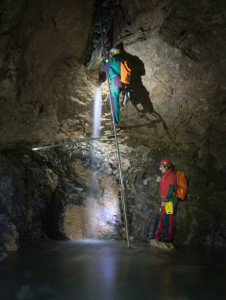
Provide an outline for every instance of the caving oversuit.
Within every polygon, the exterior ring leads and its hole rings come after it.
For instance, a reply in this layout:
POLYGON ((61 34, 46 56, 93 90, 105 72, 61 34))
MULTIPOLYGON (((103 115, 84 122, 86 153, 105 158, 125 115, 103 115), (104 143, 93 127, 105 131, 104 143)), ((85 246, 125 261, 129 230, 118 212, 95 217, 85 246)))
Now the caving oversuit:
POLYGON ((158 240, 160 240, 160 238, 163 231, 163 239, 166 240, 170 241, 173 239, 174 227, 175 208, 175 204, 173 204, 174 208, 174 210, 173 214, 166 214, 166 211, 165 206, 161 206, 161 204, 164 200, 164 202, 171 200, 176 189, 176 185, 177 181, 176 176, 172 169, 168 169, 163 175, 160 181, 159 190, 159 195, 161 199, 159 208, 155 218, 155 222, 153 232, 153 237, 158 240))
POLYGON ((119 121, 119 98, 120 90, 123 86, 120 79, 120 73, 121 59, 119 54, 116 54, 109 59, 108 62, 103 62, 102 65, 102 70, 106 72, 107 71, 108 71, 110 79, 111 97, 114 114, 116 123, 120 122, 119 121))

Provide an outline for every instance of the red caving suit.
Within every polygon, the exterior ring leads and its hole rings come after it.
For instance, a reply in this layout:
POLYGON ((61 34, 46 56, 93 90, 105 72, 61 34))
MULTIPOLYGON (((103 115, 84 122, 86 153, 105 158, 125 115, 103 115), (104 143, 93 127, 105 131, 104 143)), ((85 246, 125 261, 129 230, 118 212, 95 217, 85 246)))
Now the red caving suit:
MULTIPOLYGON (((176 189, 176 185, 177 181, 176 175, 171 168, 164 173, 162 178, 161 179, 159 187, 159 195, 161 199, 160 204, 160 206, 157 213, 159 216, 159 221, 156 233, 154 238, 159 240, 162 232, 163 230, 163 235, 165 239, 171 240, 173 239, 174 227, 174 213, 170 215, 166 214, 165 206, 161 206, 161 203, 164 201, 168 194, 169 188, 170 185, 174 185, 174 190, 176 189)), ((175 209, 175 204, 174 207, 175 209)))

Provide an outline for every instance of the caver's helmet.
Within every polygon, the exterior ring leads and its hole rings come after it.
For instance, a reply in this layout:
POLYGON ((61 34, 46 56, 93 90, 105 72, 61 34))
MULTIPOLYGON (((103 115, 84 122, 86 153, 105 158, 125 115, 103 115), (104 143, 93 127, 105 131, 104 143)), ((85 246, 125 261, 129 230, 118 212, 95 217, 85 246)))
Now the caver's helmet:
POLYGON ((173 165, 172 164, 169 159, 162 159, 160 162, 160 167, 161 165, 165 167, 169 167, 173 165))
POLYGON ((119 54, 120 52, 120 50, 116 48, 111 48, 109 52, 109 53, 113 53, 115 56, 115 54, 119 54))

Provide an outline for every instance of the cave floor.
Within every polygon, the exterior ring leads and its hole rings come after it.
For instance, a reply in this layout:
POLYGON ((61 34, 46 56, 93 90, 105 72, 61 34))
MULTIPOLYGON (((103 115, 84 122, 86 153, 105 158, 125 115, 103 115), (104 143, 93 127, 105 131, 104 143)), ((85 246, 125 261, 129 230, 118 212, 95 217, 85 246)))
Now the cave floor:
POLYGON ((226 293, 225 279, 226 275, 226 257, 224 249, 213 249, 201 247, 183 247, 170 251, 154 248, 144 244, 133 243, 129 249, 125 242, 111 241, 83 240, 85 241, 73 242, 45 241, 22 249, 16 252, 9 254, 8 258, 0 263, 0 282, 1 300, 16 299, 91 299, 117 300, 134 299, 223 299, 226 293))

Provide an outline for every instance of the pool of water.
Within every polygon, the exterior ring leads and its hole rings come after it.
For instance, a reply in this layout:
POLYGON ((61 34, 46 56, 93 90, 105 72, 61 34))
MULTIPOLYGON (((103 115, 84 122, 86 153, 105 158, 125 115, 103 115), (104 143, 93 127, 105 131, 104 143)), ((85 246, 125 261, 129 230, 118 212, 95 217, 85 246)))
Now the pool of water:
POLYGON ((10 253, 8 258, 0 263, 0 300, 44 299, 53 300, 63 299, 90 300, 96 299, 105 300, 116 300, 173 299, 185 300, 190 299, 225 299, 226 291, 225 283, 226 275, 226 263, 224 250, 195 247, 191 248, 179 248, 171 252, 151 247, 145 244, 132 244, 129 249, 125 242, 85 240, 80 242, 64 242, 48 241, 24 248, 14 253, 10 253))

